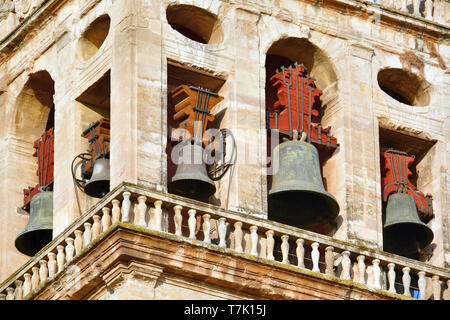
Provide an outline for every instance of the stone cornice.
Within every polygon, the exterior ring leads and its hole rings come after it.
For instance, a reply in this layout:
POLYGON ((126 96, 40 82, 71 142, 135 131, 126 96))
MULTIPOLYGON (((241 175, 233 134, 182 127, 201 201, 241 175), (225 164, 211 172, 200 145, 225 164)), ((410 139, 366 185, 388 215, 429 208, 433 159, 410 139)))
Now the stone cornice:
POLYGON ((240 254, 228 249, 223 249, 216 246, 195 242, 189 243, 175 236, 147 230, 127 224, 120 223, 111 227, 107 234, 80 257, 66 266, 64 271, 55 278, 43 284, 27 298, 39 300, 60 299, 89 299, 93 291, 97 296, 102 292, 106 292, 107 288, 113 288, 131 277, 146 278, 150 290, 153 284, 161 276, 169 277, 175 276, 200 282, 241 298, 278 299, 296 299, 300 300, 323 299, 397 299, 402 297, 375 290, 369 291, 366 287, 347 281, 333 279, 280 263, 257 258, 245 253, 240 254))
POLYGON ((43 21, 49 18, 52 14, 54 12, 68 0, 47 0, 42 2, 38 8, 34 12, 28 16, 8 35, 0 41, 0 56, 6 54, 20 44, 27 35, 38 25, 43 21))
MULTIPOLYGON (((322 1, 307 1, 311 3, 330 6, 347 10, 352 10, 347 13, 354 13, 367 12, 368 8, 380 14, 380 18, 383 22, 397 26, 408 27, 419 32, 428 33, 433 35, 438 38, 442 37, 449 38, 449 27, 423 18, 415 16, 368 1, 360 0, 324 0, 322 1)), ((19 44, 29 32, 66 2, 68 0, 47 0, 42 2, 38 8, 31 14, 8 35, 4 39, 0 40, 0 56, 6 54, 19 44)), ((250 12, 272 13, 270 6, 263 4, 258 4, 255 10, 250 10, 250 12)), ((252 1, 236 1, 237 8, 246 9, 244 4, 252 6, 257 5, 252 1)), ((91 1, 87 7, 88 8, 96 1, 91 1)))

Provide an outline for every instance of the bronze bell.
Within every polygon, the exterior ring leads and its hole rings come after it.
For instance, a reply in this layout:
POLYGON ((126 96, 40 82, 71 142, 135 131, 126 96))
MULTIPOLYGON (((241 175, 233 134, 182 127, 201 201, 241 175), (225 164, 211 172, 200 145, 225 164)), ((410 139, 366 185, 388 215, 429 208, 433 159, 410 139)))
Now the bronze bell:
POLYGON ((49 192, 40 192, 33 196, 30 202, 30 211, 28 224, 26 226, 18 235, 15 240, 15 245, 18 251, 29 256, 33 256, 49 243, 52 239, 53 223, 53 192, 49 192))
POLYGON ((272 180, 272 186, 269 192, 268 200, 269 206, 269 219, 294 226, 316 226, 328 221, 332 221, 339 213, 339 206, 334 196, 327 192, 323 185, 319 162, 318 151, 312 144, 300 141, 288 141, 275 146, 273 154, 273 166, 275 171, 272 180))
POLYGON ((213 195, 217 191, 214 183, 207 174, 206 165, 203 160, 203 150, 202 146, 195 144, 189 144, 182 147, 179 152, 179 158, 177 169, 175 174, 169 182, 168 187, 169 192, 194 199, 199 199, 213 195))
POLYGON ((109 191, 110 185, 110 163, 109 159, 103 158, 98 158, 94 164, 93 171, 92 175, 90 179, 84 186, 84 192, 91 197, 100 198, 104 197, 109 191))
POLYGON ((385 251, 401 255, 409 255, 414 254, 421 250, 432 242, 434 236, 432 230, 424 223, 419 218, 417 208, 413 197, 407 193, 395 193, 390 195, 387 202, 385 220, 383 229, 384 247, 385 251))

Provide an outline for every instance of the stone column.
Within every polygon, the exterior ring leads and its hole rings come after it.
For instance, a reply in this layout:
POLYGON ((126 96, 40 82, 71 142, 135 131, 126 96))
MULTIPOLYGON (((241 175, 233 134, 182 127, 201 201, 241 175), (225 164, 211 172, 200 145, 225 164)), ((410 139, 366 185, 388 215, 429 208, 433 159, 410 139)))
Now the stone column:
POLYGON ((379 156, 378 125, 373 109, 371 95, 373 83, 372 70, 372 63, 373 49, 361 43, 353 43, 349 49, 348 63, 349 77, 341 80, 341 84, 345 98, 344 102, 346 135, 340 142, 345 150, 346 176, 347 181, 346 185, 347 193, 346 199, 347 209, 347 234, 348 240, 353 241, 375 248, 382 245, 381 204, 379 189, 379 156))
POLYGON ((234 57, 234 71, 227 80, 227 110, 224 117, 223 126, 230 130, 236 139, 237 157, 237 162, 233 169, 233 174, 229 192, 227 191, 229 175, 222 179, 219 195, 227 207, 252 214, 260 214, 265 211, 266 173, 265 166, 261 166, 261 160, 266 158, 265 147, 265 129, 264 107, 261 103, 260 94, 264 92, 264 85, 261 89, 260 70, 257 23, 259 15, 237 8, 234 12, 234 21, 228 21, 235 24, 233 34, 226 46, 230 48, 229 54, 234 57))
POLYGON ((165 135, 162 131, 166 123, 162 120, 165 106, 161 104, 161 91, 162 59, 160 2, 139 1, 123 1, 115 2, 111 13, 112 17, 111 30, 113 39, 111 78, 111 155, 110 159, 111 189, 124 181, 145 184, 149 186, 165 186, 165 157, 164 153, 165 135))

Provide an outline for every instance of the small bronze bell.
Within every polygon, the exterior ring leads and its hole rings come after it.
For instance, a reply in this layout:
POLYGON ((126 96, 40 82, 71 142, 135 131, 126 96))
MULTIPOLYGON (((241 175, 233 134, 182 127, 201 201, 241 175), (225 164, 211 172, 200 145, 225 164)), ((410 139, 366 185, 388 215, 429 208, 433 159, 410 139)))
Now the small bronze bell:
POLYGON ((386 208, 385 222, 383 227, 384 239, 384 249, 385 251, 401 255, 409 255, 414 254, 421 250, 432 242, 434 236, 432 230, 424 223, 419 218, 417 208, 413 197, 407 193, 394 193, 389 196, 386 208))
POLYGON ((90 179, 84 186, 84 192, 91 197, 100 198, 104 197, 109 191, 110 185, 110 163, 109 159, 103 158, 98 158, 94 164, 93 171, 92 175, 90 179))
POLYGON ((29 256, 33 256, 49 243, 52 239, 53 223, 53 192, 40 192, 33 196, 30 202, 30 212, 28 224, 26 226, 18 235, 15 240, 15 245, 18 251, 29 256))
POLYGON ((206 166, 203 160, 203 150, 202 146, 195 144, 189 144, 180 148, 179 159, 183 159, 179 163, 175 174, 168 185, 169 192, 194 199, 200 199, 214 194, 216 190, 215 184, 209 177, 207 173, 206 166))
POLYGON ((277 170, 273 176, 272 183, 268 198, 269 204, 269 219, 291 225, 296 226, 315 226, 334 219, 339 213, 339 206, 334 196, 327 192, 323 185, 317 149, 310 143, 299 141, 288 141, 280 144, 274 148, 274 152, 273 167, 277 170))

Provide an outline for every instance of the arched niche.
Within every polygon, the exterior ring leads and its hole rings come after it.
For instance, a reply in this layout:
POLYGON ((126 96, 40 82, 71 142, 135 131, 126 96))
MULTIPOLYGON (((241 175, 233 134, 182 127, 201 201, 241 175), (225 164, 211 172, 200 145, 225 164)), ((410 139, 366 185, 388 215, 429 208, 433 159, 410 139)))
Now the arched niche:
POLYGON ((335 83, 337 79, 335 69, 330 60, 322 50, 305 38, 288 37, 288 38, 281 39, 273 43, 266 53, 266 78, 270 79, 277 69, 283 66, 287 67, 296 62, 305 66, 308 71, 309 75, 315 79, 316 84, 321 90, 325 90, 329 86, 335 83))
MULTIPOLYGON (((7 161, 10 163, 6 177, 9 190, 8 195, 12 206, 29 212, 31 217, 33 212, 30 206, 33 197, 42 191, 53 191, 53 159, 51 150, 54 124, 54 104, 55 84, 48 71, 39 71, 28 76, 27 80, 15 101, 9 134, 13 143, 8 144, 7 161), (34 144, 38 140, 44 144, 34 144)), ((22 233, 30 218, 24 221, 16 215, 10 227, 15 231, 14 237, 20 235, 22 240, 17 239, 15 243, 17 250, 27 255, 32 255, 51 240, 51 231, 46 224, 45 228, 33 230, 33 234, 26 232, 27 236, 22 233)), ((45 211, 49 216, 53 212, 45 211)))
POLYGON ((430 88, 430 84, 425 80, 415 74, 403 69, 395 68, 387 68, 379 71, 377 77, 379 87, 388 95, 394 99, 404 104, 412 106, 427 106, 430 102, 430 96, 429 92, 430 88))
POLYGON ((217 44, 222 42, 223 38, 223 32, 218 19, 217 15, 199 7, 191 5, 177 4, 179 5, 171 5, 166 8, 166 17, 168 22, 172 28, 186 37, 197 42, 205 44, 217 44))
POLYGON ((15 107, 15 115, 13 121, 11 133, 21 140, 32 143, 42 135, 44 131, 54 126, 54 104, 53 100, 54 92, 54 82, 50 75, 47 71, 40 71, 30 75, 28 80, 21 91, 16 100, 15 107))
POLYGON ((105 41, 109 33, 110 28, 111 20, 109 16, 105 14, 99 17, 92 22, 86 29, 83 33, 78 43, 78 55, 82 60, 86 60, 92 57, 98 51, 105 41))
MULTIPOLYGON (((337 77, 335 68, 326 53, 306 38, 287 37, 276 41, 270 46, 266 53, 265 67, 266 75, 265 88, 266 106, 266 110, 276 102, 277 98, 277 94, 276 89, 271 86, 270 79, 283 67, 288 68, 296 63, 305 66, 308 76, 313 78, 317 88, 323 91, 320 101, 321 108, 319 118, 323 119, 325 111, 325 107, 329 102, 336 103, 338 94, 337 77)), ((337 191, 327 186, 335 185, 336 175, 332 173, 337 170, 334 161, 329 161, 336 152, 324 151, 319 150, 319 157, 324 187, 330 193, 335 194, 337 191)), ((331 235, 336 232, 337 224, 334 222, 312 227, 297 226, 322 234, 331 235)), ((271 157, 272 142, 269 135, 270 130, 267 130, 268 134, 267 139, 267 156, 271 157)), ((271 188, 271 178, 269 173, 267 178, 268 192, 271 188)), ((323 128, 326 127, 322 121, 323 128)))

